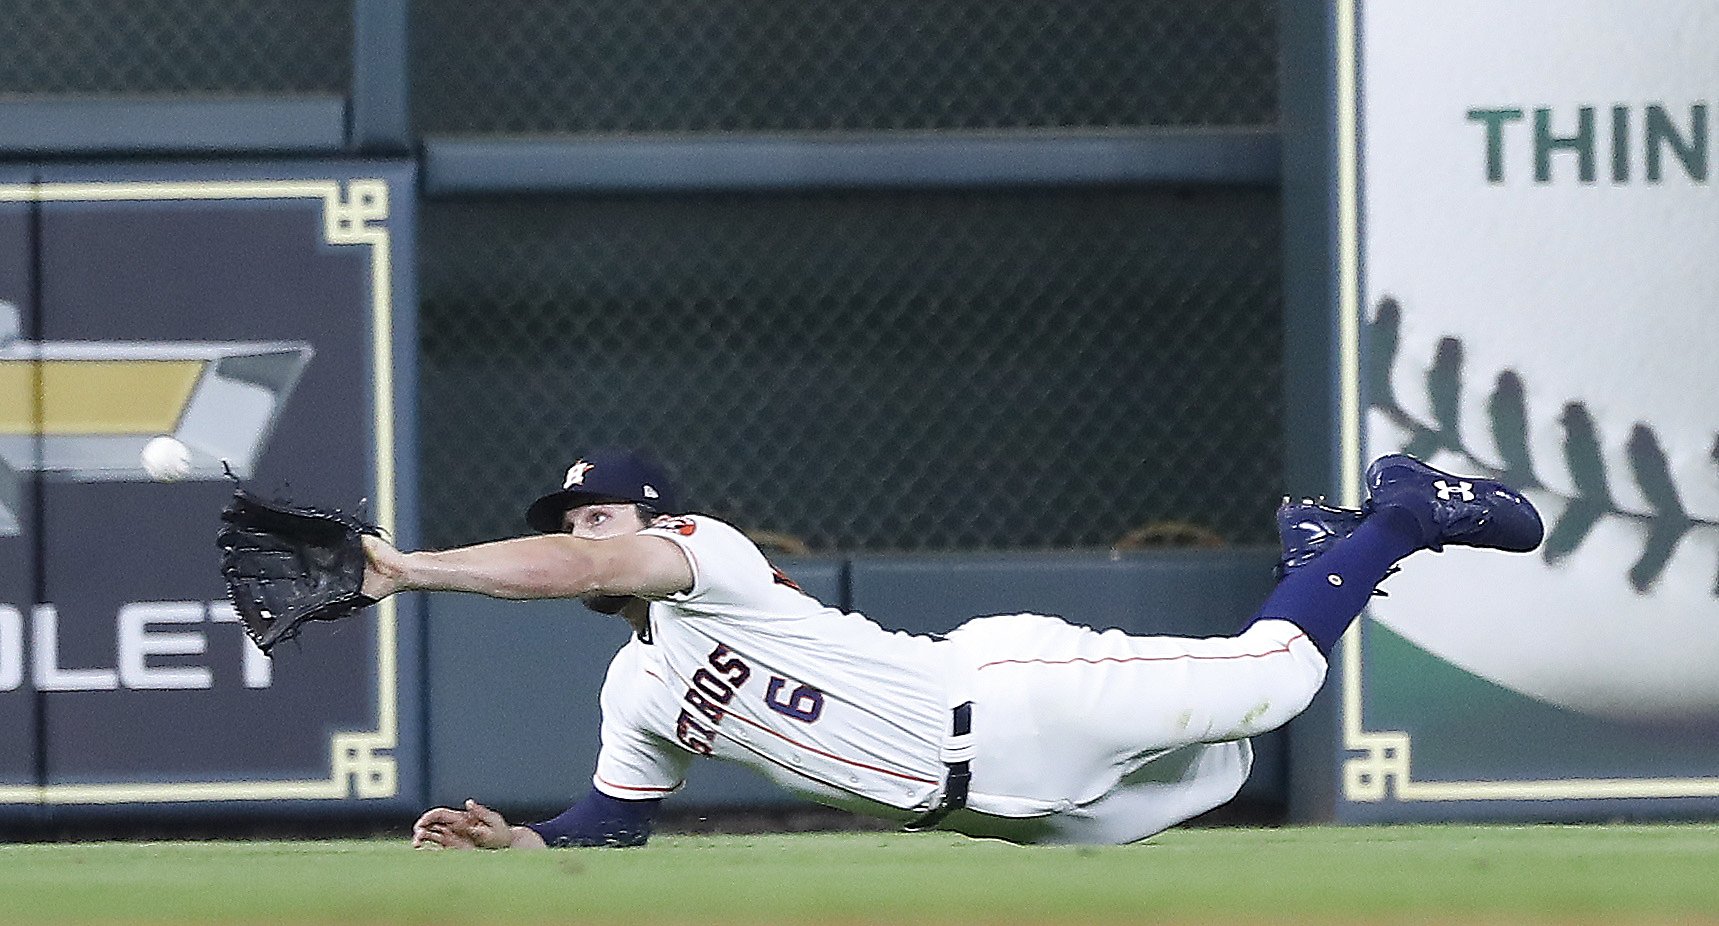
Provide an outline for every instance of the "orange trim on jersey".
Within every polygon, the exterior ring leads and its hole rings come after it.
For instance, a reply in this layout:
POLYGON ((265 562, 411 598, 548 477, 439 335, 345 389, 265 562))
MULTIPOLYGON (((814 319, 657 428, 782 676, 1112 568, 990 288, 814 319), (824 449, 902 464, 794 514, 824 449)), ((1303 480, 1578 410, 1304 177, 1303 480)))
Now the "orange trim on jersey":
POLYGON ((1262 653, 1248 653, 1218 656, 1199 655, 1190 653, 1167 656, 1111 657, 1092 658, 1078 657, 1060 660, 1032 659, 1009 659, 992 661, 978 666, 977 671, 998 665, 1023 664, 1062 665, 1078 663, 1095 664, 1110 662, 1119 663, 1146 661, 1170 661, 1182 659, 1209 660, 1225 660, 1249 658, 1260 658, 1290 652, 1289 645, 1297 640, 1306 639, 1306 634, 1297 634, 1281 647, 1262 653))
POLYGON ((718 729, 717 734, 753 755, 800 777, 822 785, 831 789, 853 795, 862 799, 885 805, 900 810, 915 810, 915 806, 904 808, 871 795, 863 793, 852 786, 826 780, 812 774, 804 769, 784 762, 766 753, 755 748, 750 744, 723 733, 718 729))
POLYGON ((797 741, 730 710, 725 710, 725 714, 746 724, 780 739, 796 748, 863 769, 922 784, 937 784, 937 781, 870 765, 862 762, 835 755, 797 741))
POLYGON ((671 793, 680 787, 680 783, 667 788, 630 786, 611 782, 597 773, 596 780, 605 786, 620 790, 636 792, 659 793, 665 794, 671 793))

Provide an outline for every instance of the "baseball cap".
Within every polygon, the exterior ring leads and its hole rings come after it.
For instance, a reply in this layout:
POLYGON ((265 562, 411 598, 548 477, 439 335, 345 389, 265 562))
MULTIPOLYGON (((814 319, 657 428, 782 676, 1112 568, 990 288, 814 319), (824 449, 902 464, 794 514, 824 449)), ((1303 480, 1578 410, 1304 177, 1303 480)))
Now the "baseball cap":
POLYGON ((535 530, 546 533, 561 532, 564 512, 579 505, 603 502, 621 502, 638 503, 659 511, 673 513, 678 512, 676 492, 664 469, 653 460, 636 452, 620 450, 605 450, 592 453, 577 460, 565 470, 559 489, 543 495, 530 505, 526 513, 526 522, 535 530))

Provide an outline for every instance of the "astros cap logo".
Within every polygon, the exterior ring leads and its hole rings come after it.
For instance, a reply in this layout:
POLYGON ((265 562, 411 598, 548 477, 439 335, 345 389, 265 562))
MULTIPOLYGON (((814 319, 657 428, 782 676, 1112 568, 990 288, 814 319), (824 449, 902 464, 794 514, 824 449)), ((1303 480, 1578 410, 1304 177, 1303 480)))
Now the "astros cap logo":
POLYGON ((570 467, 567 471, 563 485, 563 490, 583 484, 586 474, 593 468, 593 464, 581 460, 570 467))

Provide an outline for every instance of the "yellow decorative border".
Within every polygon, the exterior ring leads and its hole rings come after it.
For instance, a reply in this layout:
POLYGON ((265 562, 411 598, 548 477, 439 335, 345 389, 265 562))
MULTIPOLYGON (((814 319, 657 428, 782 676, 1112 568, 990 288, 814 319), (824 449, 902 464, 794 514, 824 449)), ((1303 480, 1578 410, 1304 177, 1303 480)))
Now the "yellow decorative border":
MULTIPOLYGON (((376 455, 374 512, 379 525, 392 534, 396 527, 396 510, 391 251, 388 184, 382 179, 346 180, 172 181, 80 182, 0 185, 0 202, 44 202, 287 199, 321 199, 324 239, 330 245, 370 245, 370 259, 376 455)), ((18 787, 0 785, 0 803, 77 804, 303 799, 388 798, 398 794, 398 768, 392 752, 398 745, 397 605, 391 597, 377 604, 377 730, 333 733, 330 742, 330 775, 327 779, 117 784, 66 784, 18 787)))
MULTIPOLYGON (((1412 778, 1412 735, 1406 731, 1371 731, 1364 729, 1362 696, 1363 620, 1357 621, 1341 642, 1341 706, 1343 749, 1352 755, 1343 761, 1341 798, 1354 802, 1377 802, 1393 796, 1399 801, 1553 800, 1622 798, 1719 797, 1719 778, 1564 779, 1488 781, 1417 781, 1412 778)), ((1337 10, 1337 91, 1338 239, 1340 422, 1341 493, 1346 505, 1357 506, 1361 499, 1360 471, 1365 452, 1359 370, 1363 251, 1360 232, 1361 186, 1359 52, 1360 0, 1339 0, 1337 10)))

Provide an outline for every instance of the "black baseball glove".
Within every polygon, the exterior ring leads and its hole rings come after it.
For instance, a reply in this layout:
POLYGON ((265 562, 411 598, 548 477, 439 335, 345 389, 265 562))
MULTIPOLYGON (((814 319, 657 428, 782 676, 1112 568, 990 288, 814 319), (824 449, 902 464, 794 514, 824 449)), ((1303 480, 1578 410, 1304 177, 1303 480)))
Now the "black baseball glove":
POLYGON ((376 601, 361 592, 367 559, 361 542, 364 535, 381 535, 379 528, 353 515, 333 510, 270 501, 257 497, 235 480, 234 495, 221 514, 222 524, 216 539, 221 551, 221 570, 232 602, 248 635, 264 654, 280 642, 298 635, 306 621, 336 621, 351 615, 376 601))

